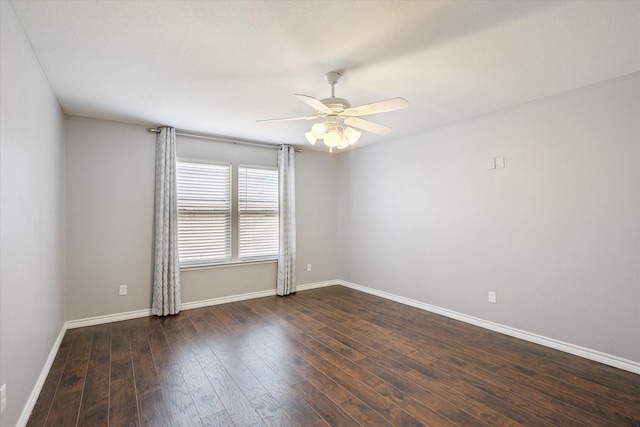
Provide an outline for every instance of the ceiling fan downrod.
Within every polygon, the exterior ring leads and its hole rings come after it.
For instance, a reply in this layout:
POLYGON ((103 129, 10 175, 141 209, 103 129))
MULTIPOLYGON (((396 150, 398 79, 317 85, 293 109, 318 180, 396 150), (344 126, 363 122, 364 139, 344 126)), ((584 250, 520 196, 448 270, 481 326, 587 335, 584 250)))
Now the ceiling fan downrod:
POLYGON ((328 83, 331 87, 331 98, 335 98, 335 85, 338 81, 341 76, 342 75, 338 72, 334 71, 330 72, 327 72, 325 76, 328 83))

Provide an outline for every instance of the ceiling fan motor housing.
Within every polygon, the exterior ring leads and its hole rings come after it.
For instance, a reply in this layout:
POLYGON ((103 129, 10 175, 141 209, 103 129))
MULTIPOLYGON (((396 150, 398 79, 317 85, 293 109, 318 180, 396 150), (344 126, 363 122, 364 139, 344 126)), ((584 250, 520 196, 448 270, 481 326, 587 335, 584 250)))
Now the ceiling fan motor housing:
POLYGON ((320 100, 323 104, 330 108, 335 114, 340 114, 352 106, 346 99, 333 97, 331 98, 327 98, 320 100))

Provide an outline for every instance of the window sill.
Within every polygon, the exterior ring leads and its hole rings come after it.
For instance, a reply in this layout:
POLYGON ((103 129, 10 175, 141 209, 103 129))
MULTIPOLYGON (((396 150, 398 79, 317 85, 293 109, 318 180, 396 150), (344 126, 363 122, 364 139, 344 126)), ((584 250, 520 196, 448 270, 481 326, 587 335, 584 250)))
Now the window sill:
POLYGON ((186 271, 207 269, 211 269, 231 267, 245 266, 262 264, 273 263, 277 263, 277 259, 267 259, 265 260, 243 261, 233 261, 225 263, 207 265, 201 266, 181 267, 179 271, 186 271))

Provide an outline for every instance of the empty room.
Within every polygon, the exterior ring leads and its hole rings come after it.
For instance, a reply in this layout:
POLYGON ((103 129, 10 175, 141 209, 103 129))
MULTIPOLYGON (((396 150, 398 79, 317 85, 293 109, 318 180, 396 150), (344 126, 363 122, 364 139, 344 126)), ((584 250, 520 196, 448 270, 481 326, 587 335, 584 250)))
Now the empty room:
POLYGON ((290 1, 0 0, 0 426, 640 426, 640 1, 290 1))

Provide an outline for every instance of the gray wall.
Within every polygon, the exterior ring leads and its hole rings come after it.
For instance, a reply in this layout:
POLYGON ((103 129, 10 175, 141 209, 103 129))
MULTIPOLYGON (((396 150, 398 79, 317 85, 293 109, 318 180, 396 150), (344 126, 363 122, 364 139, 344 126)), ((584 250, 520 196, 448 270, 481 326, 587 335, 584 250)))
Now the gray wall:
POLYGON ((154 188, 154 140, 144 127, 113 122, 66 116, 67 190, 67 284, 68 320, 132 311, 150 307, 151 289, 154 188), (119 284, 128 284, 128 296, 118 296, 119 284))
POLYGON ((64 242, 65 238, 64 146, 62 113, 26 37, 10 4, 2 1, 0 5, 0 90, 1 94, 0 119, 0 376, 0 384, 7 384, 7 407, 0 419, 0 425, 11 426, 16 424, 51 351, 66 319, 64 294, 65 258, 64 242))
MULTIPOLYGON (((151 296, 155 134, 148 133, 145 127, 101 120, 70 116, 66 118, 67 138, 68 244, 68 303, 70 320, 120 313, 149 308, 151 296), (119 284, 128 284, 128 296, 118 296, 119 284)), ((304 152, 296 154, 296 188, 298 223, 298 248, 297 283, 302 284, 333 279, 338 277, 338 259, 334 251, 337 237, 334 218, 338 158, 324 153, 304 152), (305 271, 307 263, 312 263, 312 272, 305 271)), ((187 303, 240 294, 275 289, 276 262, 230 266, 183 271, 182 276, 183 302, 187 303)), ((226 144, 178 136, 176 153, 180 157, 250 164, 275 166, 277 162, 276 150, 226 144)))
POLYGON ((341 214, 336 195, 341 184, 338 178, 338 168, 339 156, 323 152, 306 150, 296 156, 296 214, 297 252, 296 275, 298 284, 314 283, 329 280, 334 280, 341 277, 341 268, 343 261, 339 256, 340 239, 338 226, 341 214), (312 272, 306 272, 307 264, 312 264, 312 272))
POLYGON ((508 326, 640 362, 640 79, 638 73, 484 116, 419 135, 345 153, 340 158, 342 223, 343 279, 362 285, 508 326), (491 157, 505 157, 506 169, 488 170, 487 163, 491 157), (498 304, 487 303, 487 291, 497 291, 498 304))

